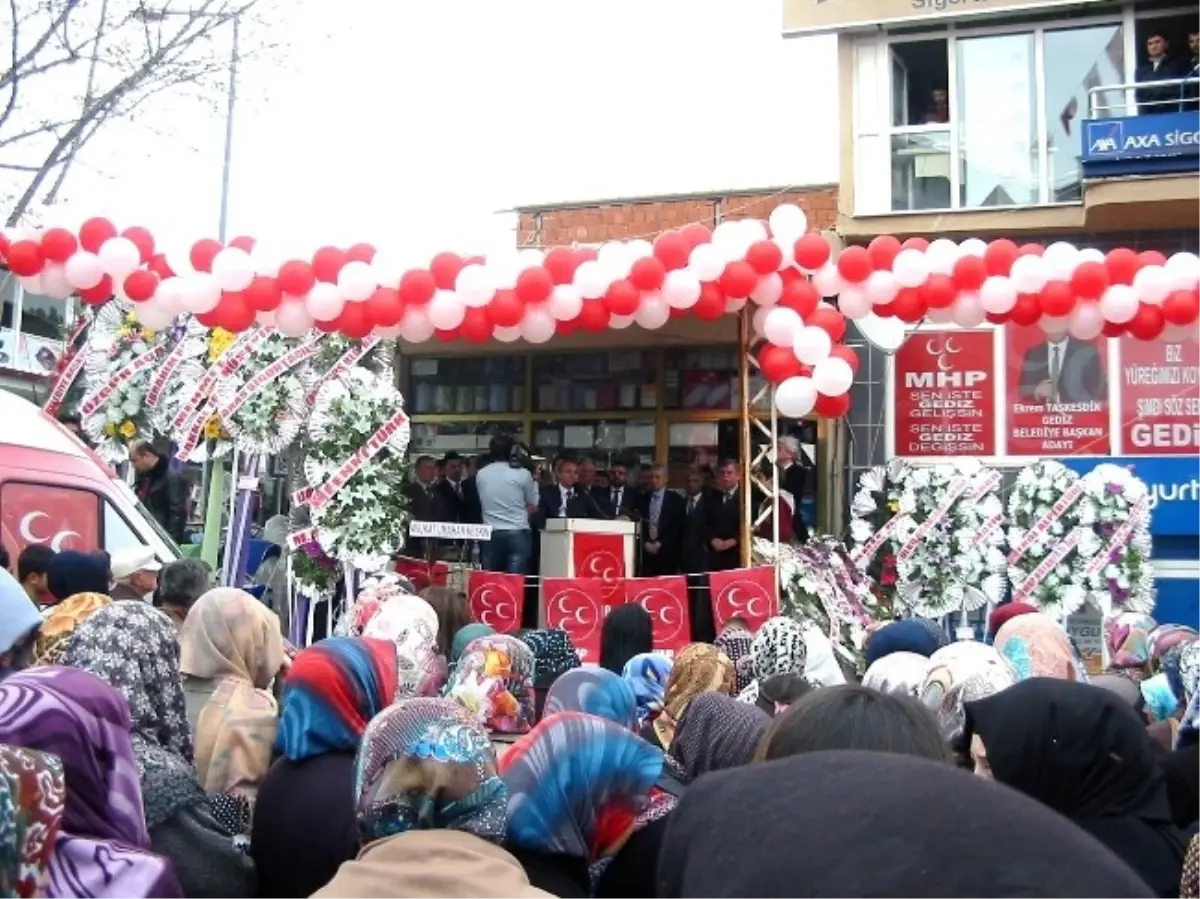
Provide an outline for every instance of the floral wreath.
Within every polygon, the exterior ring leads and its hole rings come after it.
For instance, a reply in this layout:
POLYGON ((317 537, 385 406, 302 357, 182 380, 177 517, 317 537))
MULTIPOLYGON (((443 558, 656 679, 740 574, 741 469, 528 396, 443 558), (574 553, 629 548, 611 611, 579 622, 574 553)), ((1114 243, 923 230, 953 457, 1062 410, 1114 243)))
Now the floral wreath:
POLYGON ((1080 475, 1055 460, 1042 460, 1020 470, 1008 500, 1008 546, 1007 575, 1012 585, 1014 599, 1030 603, 1051 616, 1062 619, 1082 608, 1088 599, 1087 566, 1101 545, 1091 528, 1080 528, 1081 516, 1085 514, 1085 489, 1080 475))
POLYGON ((852 502, 848 545, 853 561, 868 577, 878 602, 881 618, 888 620, 892 618, 896 600, 896 553, 898 549, 896 533, 901 523, 898 518, 905 481, 912 469, 903 459, 892 459, 885 465, 874 467, 860 475, 858 488, 852 502))
POLYGON ((303 374, 308 398, 314 399, 321 386, 332 377, 340 377, 347 371, 356 367, 366 368, 390 383, 393 379, 390 352, 393 344, 378 338, 368 338, 364 340, 353 339, 337 333, 331 333, 322 340, 303 374))
POLYGON ((1084 493, 1080 508, 1080 524, 1085 528, 1090 527, 1098 540, 1098 551, 1086 566, 1088 601, 1105 615, 1125 611, 1149 614, 1154 608, 1154 574, 1150 563, 1151 539, 1149 530, 1150 512, 1150 495, 1145 483, 1128 469, 1104 462, 1082 477, 1084 493))
POLYGON ((74 324, 63 328, 63 351, 57 361, 50 379, 51 394, 44 407, 48 415, 55 416, 79 416, 80 405, 86 393, 85 372, 79 367, 87 362, 86 355, 88 351, 91 325, 95 315, 94 307, 88 306, 79 312, 74 324), (69 376, 71 380, 58 400, 54 395, 62 379, 69 376))
POLYGON ((901 523, 897 528, 897 600, 905 610, 918 617, 937 618, 952 612, 972 611, 990 603, 998 603, 1005 595, 1004 514, 998 491, 1002 479, 998 472, 983 467, 975 460, 914 468, 906 478, 900 502, 901 523))
POLYGON ((291 575, 297 591, 317 600, 330 598, 341 573, 338 565, 324 553, 317 543, 308 543, 291 553, 291 575))
MULTIPOLYGON (((250 382, 301 345, 301 339, 287 337, 279 332, 270 332, 257 342, 244 361, 218 382, 215 395, 218 410, 224 410, 231 403, 243 399, 231 413, 220 413, 220 424, 229 432, 238 448, 247 453, 273 455, 283 451, 301 432, 306 412, 304 379, 301 362, 289 366, 259 385, 250 382)), ((212 426, 211 420, 206 426, 206 438, 212 426)))
POLYGON ((173 419, 182 406, 194 393, 204 373, 209 332, 192 317, 185 315, 176 320, 168 331, 171 347, 162 365, 156 367, 147 395, 151 423, 158 434, 171 434, 173 430, 173 419))
POLYGON ((166 352, 166 335, 143 327, 137 320, 129 303, 113 299, 100 309, 88 333, 87 360, 85 364, 86 392, 80 406, 83 428, 98 455, 106 461, 114 464, 127 461, 129 445, 136 441, 153 439, 155 433, 144 400, 153 375, 155 360, 166 352))
MULTIPOLYGON (((405 454, 411 433, 406 421, 321 505, 311 510, 311 519, 323 549, 332 557, 366 571, 380 571, 403 546, 408 518, 404 486, 409 470, 405 454)), ((403 409, 403 398, 391 382, 358 367, 320 386, 308 425, 309 451, 303 467, 310 488, 320 488, 362 450, 377 433, 403 409)))

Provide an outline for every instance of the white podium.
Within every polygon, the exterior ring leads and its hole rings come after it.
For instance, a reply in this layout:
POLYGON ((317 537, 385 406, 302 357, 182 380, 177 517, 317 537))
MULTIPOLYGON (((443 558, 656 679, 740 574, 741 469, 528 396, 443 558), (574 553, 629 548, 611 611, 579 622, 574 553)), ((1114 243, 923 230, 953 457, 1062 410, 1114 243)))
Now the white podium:
MULTIPOLYGON (((633 521, 578 518, 549 518, 540 534, 540 577, 599 577, 605 579, 634 576, 637 557, 637 542, 638 525, 633 521), (576 570, 575 537, 581 534, 598 534, 619 536, 621 540, 621 559, 593 557, 587 560, 588 570, 576 570), (623 562, 623 572, 618 566, 619 561, 623 562)), ((539 627, 545 627, 545 592, 539 588, 539 604, 538 613, 539 627)))

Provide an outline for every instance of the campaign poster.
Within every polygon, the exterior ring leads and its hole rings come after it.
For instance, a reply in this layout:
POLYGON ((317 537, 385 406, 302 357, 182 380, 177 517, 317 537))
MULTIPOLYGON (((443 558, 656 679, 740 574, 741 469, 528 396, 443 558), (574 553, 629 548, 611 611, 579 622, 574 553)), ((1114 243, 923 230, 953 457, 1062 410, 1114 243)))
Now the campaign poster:
POLYGON ((1127 337, 1120 341, 1120 363, 1121 427, 1124 453, 1135 455, 1196 455, 1200 450, 1200 345, 1194 339, 1172 344, 1159 339, 1148 341, 1127 337))
POLYGON ((992 332, 988 331, 947 331, 913 335, 896 353, 894 399, 895 420, 894 455, 904 457, 988 456, 996 454, 995 423, 995 373, 992 332))
POLYGON ((1007 453, 1016 456, 1108 455, 1111 450, 1107 377, 1107 338, 1101 337, 1088 341, 1070 337, 1065 328, 1046 331, 1041 326, 1023 327, 1009 325, 1004 328, 1006 341, 1007 409, 1007 453))

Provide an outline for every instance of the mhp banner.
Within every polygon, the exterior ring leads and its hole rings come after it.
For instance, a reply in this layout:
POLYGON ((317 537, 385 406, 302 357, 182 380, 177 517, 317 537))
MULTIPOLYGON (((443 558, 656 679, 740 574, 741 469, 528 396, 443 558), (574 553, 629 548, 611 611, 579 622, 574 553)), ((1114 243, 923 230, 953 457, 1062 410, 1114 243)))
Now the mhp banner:
POLYGON ((1200 158, 1200 111, 1186 111, 1135 116, 1084 120, 1081 138, 1081 157, 1084 174, 1088 176, 1114 176, 1135 174, 1194 171, 1200 158))

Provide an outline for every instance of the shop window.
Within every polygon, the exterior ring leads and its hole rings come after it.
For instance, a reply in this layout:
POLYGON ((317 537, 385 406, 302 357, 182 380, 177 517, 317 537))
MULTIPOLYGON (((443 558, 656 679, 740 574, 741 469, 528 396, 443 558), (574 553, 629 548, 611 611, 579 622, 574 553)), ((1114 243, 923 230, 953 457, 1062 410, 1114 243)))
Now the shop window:
POLYGON ((533 410, 542 413, 565 412, 631 412, 656 409, 658 404, 658 377, 655 353, 638 350, 612 352, 538 355, 533 358, 533 410))
POLYGON ((478 415, 519 413, 525 411, 525 356, 490 356, 470 358, 423 358, 411 360, 406 401, 413 415, 478 415))
POLYGON ((526 439, 521 423, 509 421, 480 421, 476 422, 417 422, 412 425, 412 435, 409 455, 426 454, 439 458, 452 451, 465 456, 477 456, 486 452, 491 438, 498 434, 506 434, 522 442, 526 439))
POLYGON ((551 460, 562 453, 592 460, 599 469, 606 469, 619 459, 629 464, 654 462, 656 449, 656 425, 654 419, 631 419, 613 420, 582 420, 558 419, 533 421, 531 449, 538 455, 551 460))

